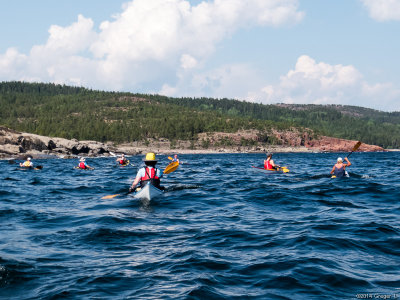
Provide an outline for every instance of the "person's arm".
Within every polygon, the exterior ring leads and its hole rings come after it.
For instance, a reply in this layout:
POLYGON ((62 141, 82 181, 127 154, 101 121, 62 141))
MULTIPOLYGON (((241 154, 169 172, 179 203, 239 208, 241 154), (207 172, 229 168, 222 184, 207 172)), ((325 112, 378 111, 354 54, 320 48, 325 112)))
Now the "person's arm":
POLYGON ((347 157, 344 158, 347 162, 348 163, 343 165, 346 167, 351 166, 351 162, 349 161, 347 157))
POLYGON ((135 189, 135 188, 139 182, 141 177, 137 176, 133 182, 129 190, 130 192, 135 189))
POLYGON ((140 180, 142 176, 141 171, 143 169, 139 169, 135 178, 131 185, 130 189, 129 190, 130 192, 134 190, 139 182, 140 182, 140 180))
POLYGON ((331 174, 333 174, 335 169, 335 167, 334 165, 330 173, 331 174))
POLYGON ((273 160, 271 159, 270 158, 270 162, 273 167, 273 168, 278 169, 276 168, 280 168, 280 166, 275 164, 273 160))

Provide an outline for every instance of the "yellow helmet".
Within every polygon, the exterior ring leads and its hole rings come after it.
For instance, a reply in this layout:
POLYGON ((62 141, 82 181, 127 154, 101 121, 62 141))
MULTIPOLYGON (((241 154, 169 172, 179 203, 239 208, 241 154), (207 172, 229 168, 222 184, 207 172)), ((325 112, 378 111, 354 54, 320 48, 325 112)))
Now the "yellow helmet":
POLYGON ((149 161, 153 161, 157 162, 156 158, 155 153, 147 153, 144 161, 147 162, 145 161, 151 162, 149 161))

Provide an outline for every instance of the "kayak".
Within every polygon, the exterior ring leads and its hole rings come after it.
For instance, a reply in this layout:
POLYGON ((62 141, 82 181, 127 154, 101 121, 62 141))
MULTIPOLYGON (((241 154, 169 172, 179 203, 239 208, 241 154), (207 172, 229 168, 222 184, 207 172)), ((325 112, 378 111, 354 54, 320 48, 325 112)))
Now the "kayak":
POLYGON ((126 163, 122 164, 119 164, 120 167, 128 166, 130 163, 129 159, 128 161, 127 159, 126 163))
POLYGON ((176 170, 179 166, 179 162, 175 161, 176 162, 172 162, 168 165, 167 166, 163 172, 164 174, 168 174, 176 170))
POLYGON ((266 172, 267 173, 271 172, 284 173, 288 173, 289 171, 290 170, 286 167, 279 167, 276 169, 266 169, 259 167, 251 166, 251 167, 261 171, 261 170, 266 172))
MULTIPOLYGON (((341 177, 350 177, 347 171, 345 171, 345 175, 341 177)), ((331 178, 341 178, 336 176, 337 175, 332 175, 331 178)))
POLYGON ((165 192, 162 190, 157 188, 153 185, 151 183, 147 183, 143 188, 138 188, 136 193, 135 193, 133 197, 139 199, 146 199, 150 201, 150 200, 159 196, 163 194, 165 192))
POLYGON ((39 170, 43 169, 43 166, 39 166, 35 167, 19 167, 18 170, 39 170))
POLYGON ((75 165, 74 169, 83 170, 94 170, 94 168, 92 167, 88 168, 84 168, 76 167, 75 165))

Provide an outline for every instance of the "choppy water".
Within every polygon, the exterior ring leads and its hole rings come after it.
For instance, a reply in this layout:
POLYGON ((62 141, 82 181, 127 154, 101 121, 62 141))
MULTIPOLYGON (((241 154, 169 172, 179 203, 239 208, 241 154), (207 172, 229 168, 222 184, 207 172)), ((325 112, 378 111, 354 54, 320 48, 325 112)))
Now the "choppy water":
MULTIPOLYGON (((112 158, 89 159, 88 163, 97 169, 93 171, 73 170, 78 161, 54 159, 34 161, 45 167, 38 171, 20 171, 6 161, 0 161, 0 298, 6 299, 253 299, 355 299, 362 297, 400 296, 400 153, 354 153, 351 157, 350 178, 330 179, 328 174, 338 154, 275 154, 275 162, 290 167, 289 174, 265 174, 249 167, 255 164, 262 165, 263 154, 180 155, 185 164, 163 179, 169 192, 148 204, 125 195, 107 200, 100 199, 106 195, 126 192, 140 164, 141 156, 129 158, 136 166, 116 167, 112 158)), ((167 156, 159 156, 159 167, 164 168, 168 162, 167 156)))

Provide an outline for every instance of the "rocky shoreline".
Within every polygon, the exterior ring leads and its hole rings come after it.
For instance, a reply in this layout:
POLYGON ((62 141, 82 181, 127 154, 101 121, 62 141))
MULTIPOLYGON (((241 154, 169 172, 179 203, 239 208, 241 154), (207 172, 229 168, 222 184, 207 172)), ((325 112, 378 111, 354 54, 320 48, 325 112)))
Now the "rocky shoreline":
MULTIPOLYGON (((186 141, 180 141, 173 143, 164 139, 147 141, 146 143, 135 142, 126 144, 116 145, 112 143, 102 143, 95 141, 79 141, 75 139, 70 140, 62 138, 54 138, 34 134, 19 132, 9 128, 4 127, 0 127, 0 159, 23 159, 29 156, 36 158, 52 157, 65 158, 74 158, 82 156, 90 157, 105 156, 114 156, 119 153, 124 153, 128 155, 138 155, 151 151, 160 154, 169 154, 173 153, 184 154, 230 153, 254 153, 277 152, 308 152, 312 153, 325 152, 346 152, 351 150, 356 141, 327 137, 320 137, 317 139, 282 139, 283 145, 275 146, 259 143, 254 145, 244 146, 239 143, 227 146, 222 146, 217 143, 213 143, 202 149, 202 145, 200 140, 195 143, 186 141)), ((386 151, 386 150, 378 146, 362 144, 359 151, 367 152, 386 151)), ((239 137, 243 140, 244 132, 231 134, 230 138, 234 140, 239 137)))

